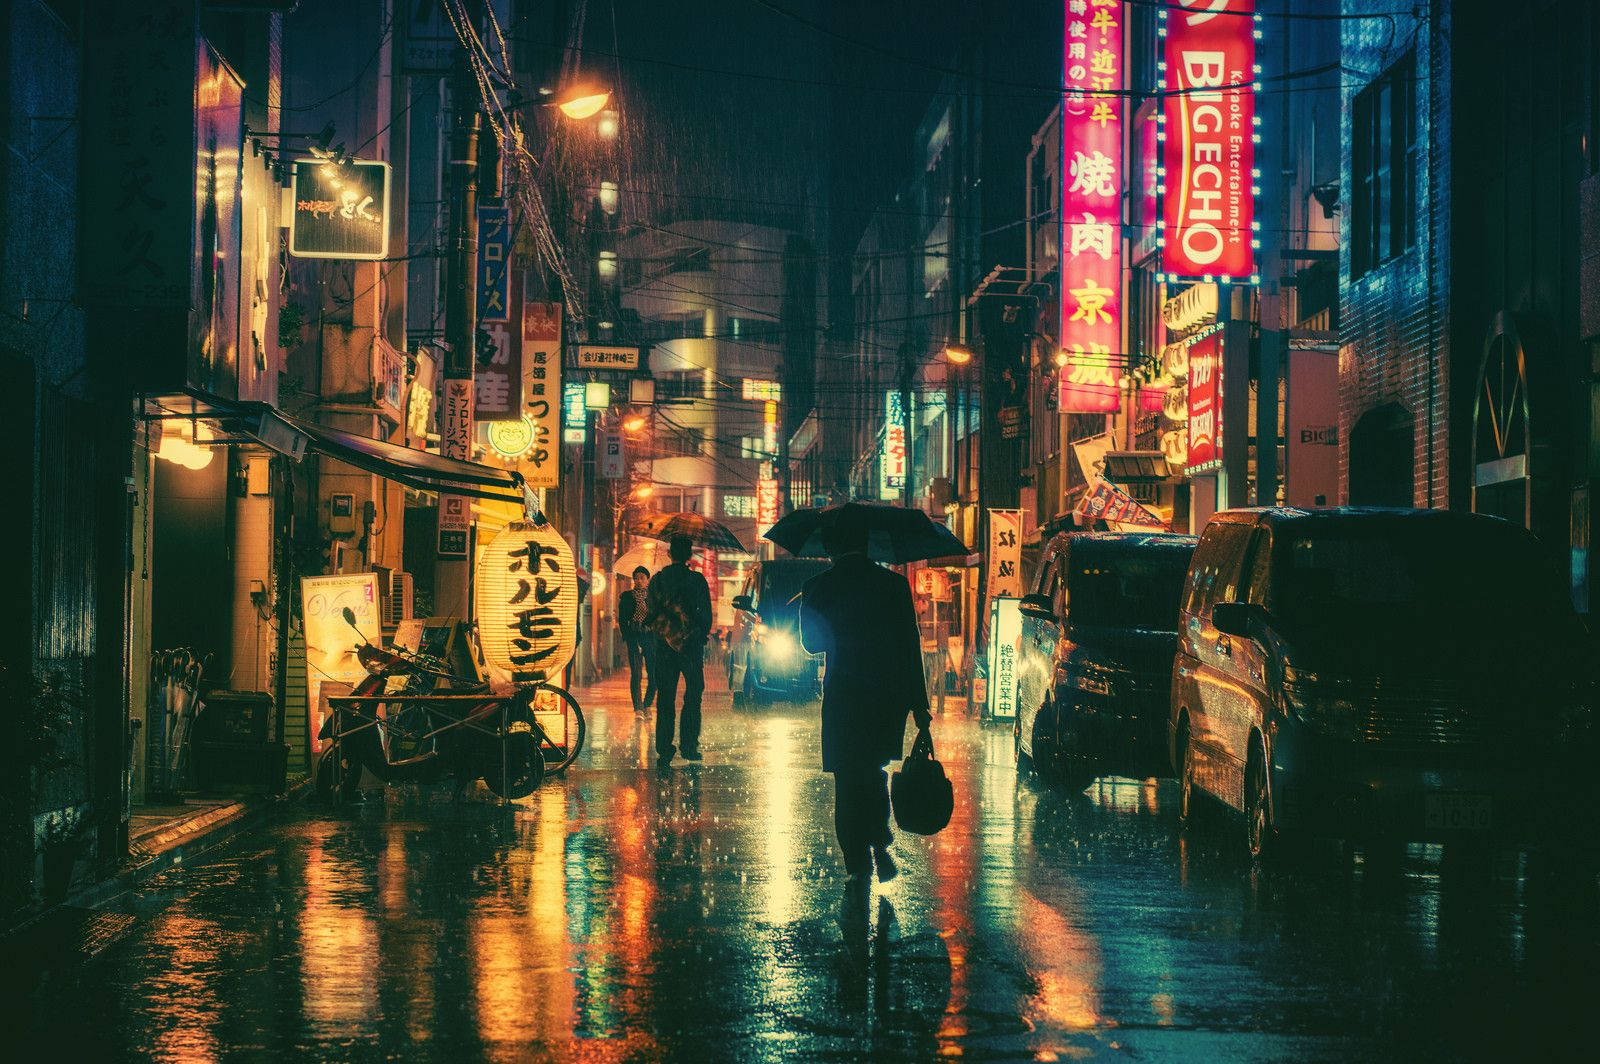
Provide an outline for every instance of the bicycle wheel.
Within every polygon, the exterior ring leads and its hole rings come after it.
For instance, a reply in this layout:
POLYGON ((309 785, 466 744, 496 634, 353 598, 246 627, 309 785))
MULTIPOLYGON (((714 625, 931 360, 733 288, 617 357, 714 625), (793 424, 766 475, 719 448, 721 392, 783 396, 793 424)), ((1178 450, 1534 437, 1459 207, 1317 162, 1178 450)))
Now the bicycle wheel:
POLYGON ((581 751, 586 737, 586 723, 580 706, 576 699, 564 689, 550 684, 544 684, 525 691, 523 705, 531 710, 541 732, 541 744, 547 774, 559 774, 571 765, 581 751))

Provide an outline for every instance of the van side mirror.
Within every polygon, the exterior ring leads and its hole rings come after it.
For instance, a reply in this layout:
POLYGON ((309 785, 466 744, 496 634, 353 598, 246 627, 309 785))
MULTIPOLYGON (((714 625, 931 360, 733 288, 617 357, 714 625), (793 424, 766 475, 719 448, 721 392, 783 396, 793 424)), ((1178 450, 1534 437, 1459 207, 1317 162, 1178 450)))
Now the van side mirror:
POLYGON ((1212 608, 1212 624, 1220 634, 1245 638, 1252 638, 1252 622, 1258 613, 1258 608, 1249 603, 1239 602, 1218 602, 1212 608))
POLYGON ((748 595, 741 594, 733 597, 731 604, 734 609, 746 612, 753 612, 752 598, 748 595))
POLYGON ((1043 620, 1056 621, 1053 604, 1049 596, 1038 594, 1029 594, 1022 597, 1019 602, 1019 609, 1024 613, 1043 620))

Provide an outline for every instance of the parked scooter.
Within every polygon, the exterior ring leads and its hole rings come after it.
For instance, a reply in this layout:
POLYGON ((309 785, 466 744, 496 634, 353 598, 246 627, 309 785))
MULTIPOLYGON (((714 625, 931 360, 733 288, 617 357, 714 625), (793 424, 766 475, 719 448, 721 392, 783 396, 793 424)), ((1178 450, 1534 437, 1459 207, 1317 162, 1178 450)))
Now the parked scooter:
MULTIPOLYGON (((351 693, 356 696, 416 694, 420 701, 362 705, 353 709, 335 709, 324 722, 319 736, 328 745, 317 764, 316 785, 319 797, 356 797, 363 769, 383 783, 433 783, 452 778, 463 784, 479 778, 496 794, 515 799, 531 793, 543 780, 545 768, 536 725, 525 703, 491 696, 488 687, 474 678, 452 675, 443 663, 396 649, 376 647, 362 637, 355 654, 369 675, 351 693), (465 701, 451 705, 428 701, 429 695, 483 695, 482 702, 465 701)), ((356 629, 354 613, 344 609, 346 622, 356 629)))

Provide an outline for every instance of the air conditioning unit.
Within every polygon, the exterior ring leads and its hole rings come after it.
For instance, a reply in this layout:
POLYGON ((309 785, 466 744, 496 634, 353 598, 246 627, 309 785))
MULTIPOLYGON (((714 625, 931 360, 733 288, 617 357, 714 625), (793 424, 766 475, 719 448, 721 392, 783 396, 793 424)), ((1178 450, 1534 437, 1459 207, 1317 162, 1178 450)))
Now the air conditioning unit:
POLYGON ((412 619, 414 615, 413 574, 400 571, 394 571, 389 574, 388 592, 383 603, 383 627, 396 628, 401 622, 412 619))

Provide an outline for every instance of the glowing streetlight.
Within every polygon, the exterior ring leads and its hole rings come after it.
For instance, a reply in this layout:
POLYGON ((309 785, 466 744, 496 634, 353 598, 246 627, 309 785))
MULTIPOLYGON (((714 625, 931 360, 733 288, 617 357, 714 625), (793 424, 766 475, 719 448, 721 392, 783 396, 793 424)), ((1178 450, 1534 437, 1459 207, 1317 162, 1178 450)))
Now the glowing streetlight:
POLYGON ((640 485, 634 489, 633 494, 636 498, 643 499, 647 499, 653 495, 654 490, 651 484, 646 483, 640 485))
POLYGON ((963 346, 957 345, 947 345, 944 352, 946 360, 953 365, 964 365, 970 362, 973 357, 971 350, 963 346))
POLYGON ((645 418, 641 415, 635 415, 629 417, 624 420, 623 425, 624 430, 631 433, 639 431, 645 424, 645 418))
POLYGON ((1058 368, 1066 366, 1070 357, 1068 352, 1063 349, 1058 349, 1054 356, 1054 363, 1058 368))
POLYGON ((574 120, 585 120, 599 114, 610 100, 610 92, 606 90, 598 90, 591 86, 580 86, 568 90, 557 100, 556 105, 565 116, 574 120))

